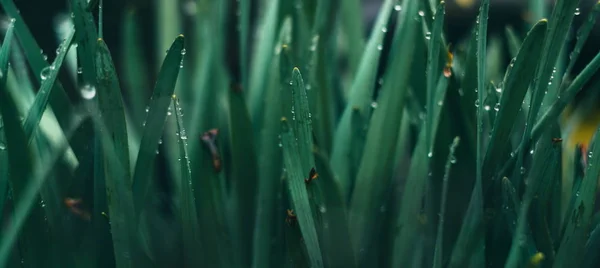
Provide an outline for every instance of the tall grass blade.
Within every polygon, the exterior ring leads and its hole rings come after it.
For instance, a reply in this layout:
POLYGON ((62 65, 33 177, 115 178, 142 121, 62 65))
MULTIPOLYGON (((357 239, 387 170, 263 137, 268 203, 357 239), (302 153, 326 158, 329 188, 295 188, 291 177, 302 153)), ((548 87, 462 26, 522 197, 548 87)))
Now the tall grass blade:
MULTIPOLYGON (((49 67, 49 65, 46 61, 41 53, 40 54, 41 49, 28 28, 19 11, 12 0, 0 0, 0 4, 4 10, 10 17, 15 19, 15 35, 23 48, 24 54, 30 65, 31 71, 35 75, 33 76, 38 83, 42 83, 41 74, 43 70, 49 67)), ((55 88, 51 90, 49 99, 51 107, 55 107, 55 112, 57 120, 61 127, 65 129, 68 123, 67 119, 71 113, 71 103, 64 89, 60 83, 57 82, 53 84, 55 88)))
POLYGON ((268 266, 274 254, 270 240, 277 235, 273 228, 277 226, 276 222, 281 211, 277 210, 276 199, 282 173, 282 153, 279 147, 280 142, 279 137, 281 130, 281 125, 279 121, 282 114, 280 105, 282 86, 285 83, 280 76, 280 71, 289 70, 290 66, 280 66, 283 47, 287 48, 290 36, 291 26, 289 19, 283 25, 280 31, 279 41, 276 45, 275 54, 272 59, 272 66, 270 70, 268 84, 266 90, 264 113, 262 124, 256 124, 260 127, 259 136, 257 137, 258 143, 258 191, 255 228, 253 240, 253 262, 252 267, 256 268, 268 266))
POLYGON ((446 163, 443 180, 443 186, 441 202, 441 206, 438 225, 436 241, 433 265, 434 268, 442 268, 443 252, 443 230, 444 222, 448 189, 451 167, 456 162, 455 155, 455 151, 458 146, 460 141, 460 137, 455 137, 452 144, 450 146, 450 152, 446 163))
POLYGON ((556 259, 553 267, 563 267, 566 265, 571 265, 578 266, 582 263, 584 255, 585 245, 592 229, 592 216, 594 212, 594 206, 598 181, 600 174, 600 161, 598 157, 594 158, 594 153, 600 152, 600 135, 597 135, 597 131, 587 156, 588 160, 588 164, 585 168, 585 174, 580 187, 575 194, 575 203, 572 211, 568 211, 567 217, 566 228, 556 255, 556 259))
POLYGON ((179 184, 178 194, 180 199, 179 218, 182 229, 183 251, 183 264, 186 268, 200 265, 196 250, 199 248, 198 239, 199 232, 197 221, 198 221, 192 188, 191 186, 192 182, 190 162, 187 147, 188 141, 188 137, 184 127, 182 117, 183 115, 181 107, 177 98, 173 95, 173 109, 177 126, 178 140, 179 158, 181 177, 179 184))
MULTIPOLYGON (((428 155, 430 147, 427 140, 427 132, 430 130, 425 127, 421 127, 414 153, 415 158, 411 161, 408 175, 408 179, 405 186, 405 193, 401 198, 400 210, 399 215, 395 222, 396 227, 400 227, 399 234, 395 235, 393 251, 394 250, 393 266, 397 267, 416 260, 411 258, 413 258, 418 249, 414 247, 414 242, 422 235, 425 228, 419 220, 420 212, 427 182, 428 175, 430 171, 431 159, 428 155)), ((443 101, 445 98, 448 85, 448 79, 440 75, 434 94, 434 102, 443 101)), ((442 107, 437 104, 431 107, 432 119, 432 139, 436 135, 439 125, 442 107)))
MULTIPOLYGON (((266 108, 264 104, 268 101, 265 97, 265 92, 268 87, 268 82, 269 64, 272 60, 277 36, 279 13, 279 0, 270 0, 264 17, 261 26, 261 36, 257 38, 257 42, 255 46, 256 51, 252 60, 252 73, 248 70, 242 71, 249 75, 248 96, 248 104, 250 111, 252 120, 255 125, 260 126, 263 119, 263 114, 266 108)), ((283 33, 281 29, 280 36, 280 40, 283 33)), ((289 33, 284 34, 289 36, 289 33)), ((284 29, 286 26, 282 26, 284 29)))
POLYGON ((544 40, 544 44, 534 78, 534 84, 532 88, 532 97, 529 112, 527 118, 527 122, 521 142, 521 146, 522 150, 518 152, 516 167, 511 180, 515 182, 515 186, 519 191, 521 184, 521 175, 518 170, 522 167, 526 144, 530 144, 531 134, 545 95, 546 90, 559 56, 560 52, 565 44, 565 41, 574 16, 574 12, 580 1, 576 0, 572 1, 558 0, 552 13, 544 40))
POLYGON ((437 7, 433 24, 433 28, 430 41, 427 62, 427 116, 425 125, 427 150, 428 150, 428 156, 432 156, 433 152, 433 123, 435 100, 435 91, 439 76, 440 64, 439 57, 442 39, 442 34, 445 12, 445 3, 443 0, 437 7))
POLYGON ((483 192, 482 188, 483 150, 483 125, 484 107, 483 109, 484 91, 487 85, 486 78, 486 62, 485 58, 486 54, 487 30, 489 7, 489 0, 482 0, 480 8, 480 12, 477 19, 477 70, 477 84, 478 92, 477 101, 481 104, 477 106, 477 127, 476 150, 476 179, 471 198, 460 232, 451 257, 449 267, 462 267, 468 264, 473 265, 483 265, 484 259, 483 253, 480 248, 484 245, 483 236, 484 232, 483 227, 483 192))
MULTIPOLYGON (((381 51, 377 48, 382 43, 385 33, 382 29, 386 26, 392 12, 395 1, 388 0, 383 3, 370 37, 363 53, 353 82, 350 89, 347 103, 334 134, 333 145, 331 156, 331 165, 335 175, 338 177, 342 187, 342 192, 345 198, 348 200, 356 174, 352 172, 351 168, 360 162, 352 162, 352 154, 356 151, 362 151, 362 147, 365 143, 353 143, 352 137, 358 134, 354 130, 352 126, 352 117, 358 117, 357 120, 365 125, 370 117, 372 99, 381 51)), ((359 129, 365 127, 358 125, 359 129)))
MULTIPOLYGON (((17 239, 29 242, 23 246, 26 251, 21 253, 23 262, 31 263, 31 267, 44 267, 50 263, 49 250, 42 246, 49 242, 44 234, 45 230, 38 223, 43 221, 43 215, 38 215, 42 209, 37 206, 39 199, 39 193, 49 175, 54 169, 56 161, 62 156, 68 147, 66 142, 59 145, 51 157, 45 158, 44 162, 37 165, 36 169, 26 168, 19 168, 14 172, 14 176, 19 175, 27 175, 26 180, 19 176, 17 181, 22 181, 20 185, 14 185, 13 190, 16 194, 12 197, 17 200, 14 211, 13 222, 5 231, 0 244, 0 265, 3 266, 9 261, 10 254, 17 239), (18 174, 23 172, 31 174, 18 174), (24 182, 29 182, 26 186, 24 182)), ((5 112, 11 109, 10 104, 6 105, 11 100, 3 96, 0 99, 3 118, 5 128, 9 127, 17 133, 18 129, 11 126, 18 126, 19 121, 18 118, 5 112), (13 122, 6 122, 11 119, 13 122)), ((71 118, 71 122, 65 132, 67 139, 71 137, 76 128, 79 126, 84 117, 76 115, 71 118)), ((31 164, 31 160, 20 159, 23 155, 28 153, 26 149, 22 149, 18 152, 22 156, 9 156, 9 162, 11 158, 20 160, 12 166, 23 167, 27 164, 31 164)), ((11 142, 11 146, 15 147, 21 144, 21 148, 26 148, 26 142, 22 131, 21 130, 20 141, 16 140, 11 142)), ((0 90, 0 94, 3 94, 4 90, 0 90)))
MULTIPOLYGON (((410 0, 405 2, 403 11, 399 17, 401 25, 396 32, 394 37, 392 53, 399 53, 389 62, 379 98, 378 107, 373 114, 367 135, 364 152, 356 180, 355 189, 361 189, 352 193, 349 218, 351 226, 349 231, 353 234, 353 244, 357 253, 362 249, 366 251, 371 247, 370 242, 378 229, 378 223, 375 215, 380 207, 384 204, 385 197, 384 193, 389 184, 393 167, 392 160, 395 154, 390 148, 395 148, 398 134, 396 131, 386 131, 390 129, 397 130, 400 126, 400 122, 405 103, 406 92, 408 88, 417 28, 419 24, 419 19, 414 19, 417 15, 418 1, 410 0)), ((362 261, 365 256, 357 256, 359 265, 363 265, 362 261)))
POLYGON ((323 261, 316 229, 316 224, 311 207, 306 187, 310 187, 310 184, 306 184, 305 179, 309 178, 310 171, 315 167, 314 157, 312 153, 313 144, 312 137, 312 126, 307 93, 302 77, 298 68, 294 68, 292 75, 292 103, 288 106, 292 113, 292 125, 291 129, 286 118, 282 118, 282 141, 284 156, 284 164, 286 168, 288 176, 288 185, 292 203, 297 216, 301 232, 304 239, 310 262, 312 267, 323 267, 323 261))
POLYGON ((569 56, 569 63, 564 73, 563 82, 566 76, 572 75, 572 71, 575 64, 579 58, 580 53, 590 34, 596 22, 597 18, 600 13, 600 1, 594 5, 592 10, 588 16, 587 21, 583 23, 577 32, 577 40, 574 48, 569 56))
POLYGON ((162 65, 148 108, 149 108, 145 121, 136 164, 134 169, 132 185, 134 201, 133 200, 137 216, 141 213, 145 199, 150 190, 152 169, 147 167, 153 166, 155 158, 159 140, 162 135, 162 131, 164 127, 168 111, 175 88, 176 83, 180 68, 180 63, 183 57, 182 52, 184 48, 184 38, 181 34, 173 42, 162 65))
POLYGON ((40 122, 49 102, 54 85, 65 58, 73 40, 75 33, 75 29, 72 30, 69 36, 59 47, 60 52, 52 65, 41 71, 40 75, 42 80, 41 86, 23 124, 23 126, 28 143, 31 143, 34 137, 40 122))
POLYGON ((501 158, 506 152, 507 146, 518 114, 535 70, 529 63, 531 59, 537 59, 541 51, 541 44, 547 28, 547 22, 543 20, 535 25, 529 32, 520 48, 515 60, 511 62, 504 79, 504 84, 500 102, 500 106, 494 122, 492 133, 486 152, 484 162, 484 176, 489 177, 495 170, 500 163, 501 158))
POLYGON ((228 117, 230 142, 231 150, 231 166, 229 170, 230 180, 232 184, 234 205, 236 213, 234 217, 235 225, 234 229, 237 236, 236 243, 242 266, 251 266, 251 255, 252 239, 254 227, 254 218, 256 211, 258 176, 257 170, 256 153, 251 121, 242 92, 234 88, 228 92, 229 110, 228 117))
POLYGON ((96 68, 97 94, 97 105, 102 118, 95 118, 97 131, 102 141, 104 170, 108 206, 115 253, 115 259, 117 266, 132 267, 139 257, 137 242, 137 224, 133 203, 133 198, 131 188, 131 178, 127 131, 125 119, 125 111, 118 78, 108 48, 103 40, 99 38, 96 48, 96 68))

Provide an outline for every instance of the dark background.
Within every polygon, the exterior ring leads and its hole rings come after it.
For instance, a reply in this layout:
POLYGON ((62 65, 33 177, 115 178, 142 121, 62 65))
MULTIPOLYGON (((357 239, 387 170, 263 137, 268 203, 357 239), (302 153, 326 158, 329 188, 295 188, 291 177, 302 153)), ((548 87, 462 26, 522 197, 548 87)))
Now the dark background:
MULTIPOLYGON (((156 0, 104 0, 104 38, 111 51, 117 67, 121 66, 120 61, 122 52, 121 47, 122 23, 125 12, 135 11, 142 29, 142 38, 150 41, 145 43, 144 52, 153 64, 157 64, 153 32, 159 22, 155 21, 155 12, 154 8, 156 0)), ((49 57, 49 61, 53 60, 54 53, 47 53, 56 50, 57 43, 54 26, 58 14, 68 14, 68 0, 14 0, 24 19, 41 47, 49 57)), ((527 0, 492 0, 490 10, 490 33, 503 33, 506 25, 511 25, 518 31, 526 32, 531 17, 527 10, 527 0)), ((447 0, 446 21, 445 28, 449 43, 455 43, 462 38, 468 36, 479 5, 478 0, 447 0), (471 7, 461 6, 457 3, 472 2, 471 7)), ((600 36, 600 27, 596 26, 584 49, 578 66, 582 66, 597 53, 600 36)), ((363 10, 363 19, 365 23, 366 36, 376 16, 382 0, 362 0, 363 10)), ((581 15, 575 17, 575 28, 585 19, 596 0, 581 0, 581 15)), ((236 61, 238 49, 230 49, 228 62, 236 61)), ((184 8, 184 3, 192 0, 172 0, 179 2, 180 8, 184 8)), ((229 23, 229 32, 235 32, 235 23, 229 23)), ((232 5, 236 5, 236 0, 221 0, 230 1, 232 5)), ((237 34, 230 34, 231 38, 236 38, 237 34)), ((227 42, 232 45, 238 42, 227 42)), ((555 2, 548 0, 548 4, 555 2)), ((548 12, 552 11, 549 5, 548 12)), ((234 15, 231 20, 236 20, 234 15)), ((254 15, 253 21, 257 20, 254 15)))

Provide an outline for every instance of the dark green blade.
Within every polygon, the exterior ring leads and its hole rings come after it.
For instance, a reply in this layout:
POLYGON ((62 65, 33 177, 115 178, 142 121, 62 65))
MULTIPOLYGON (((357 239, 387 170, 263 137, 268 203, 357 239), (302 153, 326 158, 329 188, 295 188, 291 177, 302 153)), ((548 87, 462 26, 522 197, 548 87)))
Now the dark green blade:
POLYGON ((78 45, 77 47, 78 57, 81 67, 82 72, 81 76, 84 84, 88 84, 92 85, 96 83, 96 75, 94 71, 96 65, 95 58, 98 35, 95 22, 94 17, 89 8, 88 10, 88 4, 86 0, 69 0, 70 6, 73 13, 73 20, 75 28, 77 32, 77 38, 75 41, 78 45))
MULTIPOLYGON (((395 154, 391 148, 395 148, 398 135, 397 131, 387 131, 390 129, 395 130, 399 129, 402 113, 405 103, 406 94, 410 79, 410 71, 415 43, 417 28, 420 24, 418 19, 414 20, 418 10, 418 0, 405 2, 404 8, 399 17, 401 25, 396 32, 392 46, 392 53, 398 53, 388 64, 378 103, 378 107, 374 112, 367 135, 364 152, 356 180, 355 189, 362 189, 352 194, 349 218, 355 252, 360 252, 361 247, 366 250, 370 248, 370 243, 378 226, 375 215, 380 207, 384 204, 385 197, 384 193, 389 184, 392 173, 393 165, 392 160, 395 154), (401 58, 400 54, 410 56, 401 58)), ((357 256, 360 266, 365 256, 357 256)))
POLYGON ((291 112, 292 128, 289 127, 287 119, 282 118, 282 141, 284 157, 284 165, 287 171, 288 177, 288 186, 293 207, 298 217, 301 232, 304 239, 311 265, 315 267, 323 267, 323 262, 318 237, 317 237, 315 213, 311 207, 305 181, 309 176, 311 169, 315 168, 313 152, 312 118, 306 89, 300 72, 298 68, 293 68, 290 86, 291 90, 291 94, 284 94, 284 109, 283 114, 287 114, 291 112), (287 100, 286 96, 292 98, 287 100))
POLYGON ((275 238, 276 233, 273 229, 277 225, 274 221, 280 218, 282 211, 277 210, 276 197, 281 193, 277 191, 279 187, 282 170, 282 159, 281 144, 279 139, 279 135, 281 131, 281 125, 279 121, 282 115, 280 104, 282 87, 283 83, 279 75, 282 70, 288 70, 293 66, 280 66, 283 49, 283 45, 287 48, 291 32, 291 25, 287 19, 281 29, 276 51, 275 56, 273 57, 270 71, 268 85, 265 92, 266 96, 264 106, 264 116, 261 121, 263 125, 254 123, 260 128, 258 139, 258 191, 256 221, 253 240, 253 262, 252 267, 258 268, 268 266, 273 257, 273 253, 271 239, 275 238))
MULTIPOLYGON (((21 251, 22 263, 28 262, 33 267, 46 267, 53 264, 51 257, 46 255, 52 253, 48 249, 51 245, 45 234, 48 231, 39 224, 44 222, 44 216, 41 212, 41 207, 36 205, 39 204, 39 193, 50 173, 54 170, 56 161, 62 156, 68 147, 68 143, 59 144, 52 155, 48 157, 34 169, 28 168, 21 168, 26 164, 31 164, 31 160, 20 159, 14 166, 20 167, 12 174, 29 173, 28 177, 21 177, 16 181, 20 183, 13 186, 13 196, 15 200, 18 200, 14 210, 13 222, 3 234, 2 241, 0 244, 0 265, 6 264, 15 242, 19 238, 19 243, 23 245, 24 252, 21 251)), ((10 110, 10 105, 5 105, 11 100, 2 96, 0 106, 2 112, 5 128, 11 126, 11 132, 14 130, 20 138, 11 143, 13 148, 21 143, 21 148, 26 148, 26 143, 23 132, 12 128, 12 126, 20 126, 20 120, 13 115, 4 113, 4 109, 10 110)), ((76 129, 85 117, 77 116, 71 117, 71 122, 65 132, 68 140, 76 129)), ((22 156, 28 153, 26 149, 21 149, 18 153, 22 156)), ((0 94, 4 94, 4 90, 0 88, 0 94)), ((9 146, 8 150, 12 150, 9 146)), ((12 156, 8 156, 12 158, 16 158, 12 156)))
MULTIPOLYGON (((274 0, 267 8, 261 26, 261 35, 257 38, 256 51, 252 60, 252 72, 249 70, 243 70, 249 75, 248 96, 248 105, 251 115, 251 119, 256 126, 260 126, 263 119, 263 114, 266 109, 264 105, 269 100, 265 99, 268 82, 269 65, 273 57, 273 50, 276 41, 277 35, 279 12, 279 0, 274 0)), ((281 40, 281 32, 280 37, 281 40)))
MULTIPOLYGON (((30 201, 32 204, 40 200, 37 192, 31 196, 27 196, 27 189, 31 184, 31 176, 35 166, 33 155, 30 149, 19 117, 19 113, 15 101, 8 91, 7 87, 8 67, 15 22, 13 19, 6 33, 0 53, 0 100, 0 113, 2 117, 4 135, 6 139, 5 148, 7 152, 8 172, 8 178, 12 192, 11 198, 19 203, 30 201)), ((53 265, 52 254, 46 248, 49 244, 47 232, 49 227, 43 221, 45 215, 41 206, 35 206, 31 215, 21 207, 15 208, 13 224, 17 227, 2 233, 2 241, 0 253, 0 265, 6 265, 13 245, 18 235, 20 246, 18 250, 21 256, 21 260, 31 267, 46 265, 53 265), (19 232, 22 226, 23 232, 19 232)))
POLYGON ((364 145, 364 141, 362 144, 354 143, 352 137, 357 135, 355 128, 362 129, 370 119, 372 98, 377 74, 377 67, 381 53, 378 47, 382 42, 386 32, 381 31, 387 24, 393 9, 394 0, 387 0, 382 5, 381 9, 376 22, 372 30, 372 34, 366 46, 352 84, 349 93, 348 101, 335 131, 331 156, 331 165, 335 175, 338 177, 342 187, 342 192, 345 198, 349 200, 350 190, 357 172, 353 173, 351 168, 359 163, 352 161, 351 155, 356 151, 362 151, 361 145, 364 145), (352 118, 362 123, 354 128, 352 118))
POLYGON ((452 165, 456 162, 455 155, 455 151, 458 146, 460 141, 460 137, 455 137, 452 144, 450 146, 450 152, 446 163, 444 175, 443 180, 443 186, 441 202, 441 207, 439 217, 434 257, 434 268, 442 268, 443 252, 443 240, 444 222, 446 202, 448 191, 448 187, 451 169, 452 165))
POLYGON ((192 187, 192 182, 190 162, 187 148, 188 140, 187 134, 183 126, 182 118, 183 114, 177 98, 173 95, 173 110, 175 114, 175 118, 177 127, 179 156, 178 160, 180 164, 181 181, 179 183, 178 193, 180 200, 179 218, 182 230, 183 250, 183 263, 185 267, 194 267, 200 265, 197 251, 200 246, 198 243, 198 236, 200 232, 197 220, 198 221, 192 187))
POLYGON ((445 2, 442 1, 437 7, 433 24, 433 28, 429 42, 429 48, 427 62, 427 105, 426 103, 427 111, 425 128, 426 134, 425 133, 428 153, 428 156, 433 155, 433 142, 434 128, 433 124, 435 101, 435 92, 437 83, 439 78, 440 66, 439 57, 442 39, 442 34, 445 12, 445 2))
POLYGON ((535 253, 535 244, 531 236, 530 225, 528 221, 528 216, 531 205, 537 198, 542 190, 547 188, 553 182, 549 179, 554 179, 557 172, 553 167, 557 167, 561 163, 554 153, 555 147, 552 139, 556 132, 558 126, 556 124, 536 145, 533 162, 525 191, 518 216, 516 227, 511 248, 507 262, 505 267, 512 267, 523 266, 526 260, 535 253), (526 256, 524 253, 528 253, 526 256))
POLYGON ((140 27, 136 20, 139 16, 136 10, 127 10, 124 21, 122 41, 123 53, 126 57, 123 63, 123 75, 125 88, 127 89, 125 98, 129 101, 127 107, 137 131, 140 130, 142 122, 145 118, 145 108, 147 104, 146 100, 149 96, 147 90, 149 77, 147 68, 148 62, 143 56, 142 51, 138 48, 142 46, 142 41, 140 37, 140 27))
MULTIPOLYGON (((563 48, 570 27, 574 16, 574 11, 580 1, 578 0, 560 0, 557 1, 551 16, 544 41, 544 45, 541 51, 539 61, 534 78, 534 83, 532 89, 532 97, 524 133, 520 145, 522 149, 518 152, 516 166, 519 167, 523 166, 523 160, 526 148, 530 141, 532 134, 532 130, 537 120, 539 111, 554 68, 557 62, 560 52, 563 48)), ((521 184, 521 175, 517 167, 511 179, 518 191, 521 184)))
POLYGON ((236 212, 234 218, 235 223, 234 232, 237 235, 236 244, 240 259, 240 265, 245 266, 251 266, 251 258, 252 236, 254 228, 254 222, 244 220, 254 218, 256 213, 256 202, 257 195, 256 191, 258 182, 257 166, 253 132, 251 122, 242 91, 233 88, 228 92, 229 110, 228 114, 231 152, 231 159, 229 171, 229 180, 232 184, 233 196, 234 204, 236 212))
POLYGON ((515 60, 509 66, 503 82, 504 85, 500 101, 500 106, 494 122, 491 138, 490 138, 484 160, 484 176, 489 177, 495 170, 500 163, 502 157, 508 147, 510 137, 524 98, 530 83, 534 74, 535 68, 531 68, 530 59, 537 59, 541 51, 541 44, 547 28, 547 21, 543 20, 535 25, 529 32, 522 45, 515 60))
POLYGON ((287 119, 282 118, 282 131, 281 135, 284 159, 284 165, 287 171, 288 179, 288 188, 294 212, 297 216, 299 225, 311 265, 311 267, 323 267, 323 262, 319 243, 315 226, 315 219, 313 219, 309 198, 307 193, 304 179, 308 176, 310 170, 304 170, 298 144, 295 137, 294 130, 290 128, 287 119))
POLYGON ((480 266, 484 264, 484 254, 482 248, 485 242, 483 236, 484 231, 483 224, 483 192, 482 188, 483 150, 483 125, 484 109, 483 105, 484 95, 484 91, 488 83, 486 75, 486 56, 487 28, 489 8, 489 0, 483 0, 479 11, 476 37, 477 41, 477 84, 478 92, 477 101, 482 104, 477 106, 477 130, 476 153, 476 181, 472 193, 469 205, 456 243, 451 256, 449 267, 463 267, 467 265, 473 265, 480 266))
MULTIPOLYGON (((578 59, 582 49, 588 38, 595 24, 598 14, 600 14, 600 2, 595 4, 592 10, 588 16, 587 21, 582 24, 577 33, 577 40, 575 46, 571 52, 569 56, 569 63, 564 74, 565 77, 572 75, 572 71, 574 66, 578 59)), ((563 81, 565 80, 563 77, 563 81)))
POLYGON ((323 253, 327 267, 357 267, 356 259, 352 245, 349 230, 348 215, 346 205, 346 199, 343 197, 339 181, 333 175, 329 162, 324 153, 315 149, 314 155, 316 168, 319 172, 319 176, 317 180, 311 183, 310 187, 315 187, 316 191, 321 194, 322 205, 318 208, 321 215, 321 240, 323 244, 323 253))
POLYGON ((180 63, 183 56, 182 51, 184 48, 184 36, 180 35, 175 39, 168 52, 162 65, 148 108, 149 110, 146 117, 140 145, 140 149, 134 171, 132 185, 134 201, 137 216, 141 213, 146 196, 149 192, 151 181, 151 176, 152 169, 148 168, 154 165, 159 140, 160 140, 167 116, 168 109, 171 102, 180 68, 180 63))
POLYGON ((592 217, 594 210, 594 204, 596 197, 596 193, 600 171, 600 157, 593 157, 595 153, 600 152, 600 136, 596 130, 596 134, 593 140, 588 153, 588 163, 583 180, 579 189, 575 194, 575 203, 572 211, 568 211, 567 217, 566 228, 556 255, 556 259, 553 267, 563 267, 571 265, 577 267, 582 263, 585 251, 585 244, 590 234, 592 226, 592 217))
MULTIPOLYGON (((429 145, 427 142, 427 135, 428 129, 422 126, 417 142, 409 170, 408 177, 405 187, 405 192, 401 198, 400 208, 398 217, 395 221, 395 226, 400 229, 394 240, 394 254, 393 263, 394 267, 398 267, 405 263, 415 261, 413 254, 419 250, 414 247, 414 242, 419 239, 419 235, 423 235, 423 224, 419 221, 419 217, 428 176, 430 171, 431 159, 429 156, 429 145)), ((439 78, 434 94, 434 104, 445 99, 448 83, 448 79, 441 75, 439 78)), ((440 120, 440 116, 442 109, 442 105, 434 105, 432 111, 432 127, 431 131, 433 138, 435 138, 440 120)))
POLYGON ((39 126, 39 124, 49 102, 54 85, 65 58, 73 40, 75 33, 75 29, 72 29, 68 37, 59 47, 60 52, 54 62, 49 66, 42 70, 40 74, 42 81, 41 86, 23 124, 23 126, 28 143, 31 143, 34 137, 35 132, 39 126))
MULTIPOLYGON (((0 4, 8 15, 16 20, 15 23, 15 35, 23 48, 23 51, 30 65, 31 71, 34 75, 35 80, 40 83, 42 82, 41 76, 39 74, 45 69, 49 67, 49 65, 40 53, 41 49, 26 25, 18 10, 12 0, 0 0, 0 4)), ((54 83, 55 88, 51 90, 49 99, 51 107, 55 107, 54 111, 58 122, 62 128, 65 128, 69 122, 67 121, 71 113, 71 103, 64 89, 60 83, 58 82, 54 83)))
POLYGON ((97 98, 98 109, 102 117, 95 117, 97 133, 101 138, 107 199, 111 224, 111 231, 113 238, 115 259, 117 266, 130 267, 140 260, 137 243, 138 230, 131 189, 131 178, 129 152, 125 115, 125 111, 118 78, 108 49, 104 41, 99 39, 96 46, 97 50, 95 60, 96 64, 97 98))

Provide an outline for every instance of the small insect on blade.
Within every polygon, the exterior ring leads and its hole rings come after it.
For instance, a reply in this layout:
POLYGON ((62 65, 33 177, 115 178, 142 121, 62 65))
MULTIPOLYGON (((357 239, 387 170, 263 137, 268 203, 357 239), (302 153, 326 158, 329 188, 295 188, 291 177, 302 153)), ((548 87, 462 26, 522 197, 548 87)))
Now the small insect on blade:
POLYGON ((312 181, 318 178, 318 174, 315 169, 314 167, 310 170, 308 178, 305 179, 305 183, 308 184, 312 181))

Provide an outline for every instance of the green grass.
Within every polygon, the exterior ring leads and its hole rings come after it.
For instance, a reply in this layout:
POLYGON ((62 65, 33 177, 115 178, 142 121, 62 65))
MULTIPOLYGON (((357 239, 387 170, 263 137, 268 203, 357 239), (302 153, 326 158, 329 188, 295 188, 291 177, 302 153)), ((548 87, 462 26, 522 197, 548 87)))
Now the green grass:
POLYGON ((594 56, 575 74, 600 9, 598 2, 577 29, 573 23, 579 1, 560 0, 549 10, 541 0, 527 0, 534 23, 522 29, 514 27, 488 34, 490 1, 483 0, 476 19, 468 36, 448 49, 446 6, 445 1, 385 0, 369 35, 365 36, 359 0, 192 1, 196 11, 183 10, 172 1, 156 1, 152 9, 159 22, 150 37, 141 30, 151 26, 139 23, 139 10, 129 6, 124 14, 121 40, 121 59, 107 44, 114 14, 103 11, 103 1, 68 0, 73 28, 58 46, 54 62, 46 62, 33 33, 12 0, 0 0, 9 21, 0 51, 0 267, 526 267, 600 267, 600 214, 595 208, 600 167, 600 136, 595 136, 585 152, 566 146, 568 139, 559 120, 564 109, 582 92, 596 91, 600 54, 594 56), (152 41, 156 59, 143 53, 152 41), (67 57, 68 52, 77 54, 77 66, 67 57), (568 30, 578 33, 571 46, 568 30))

